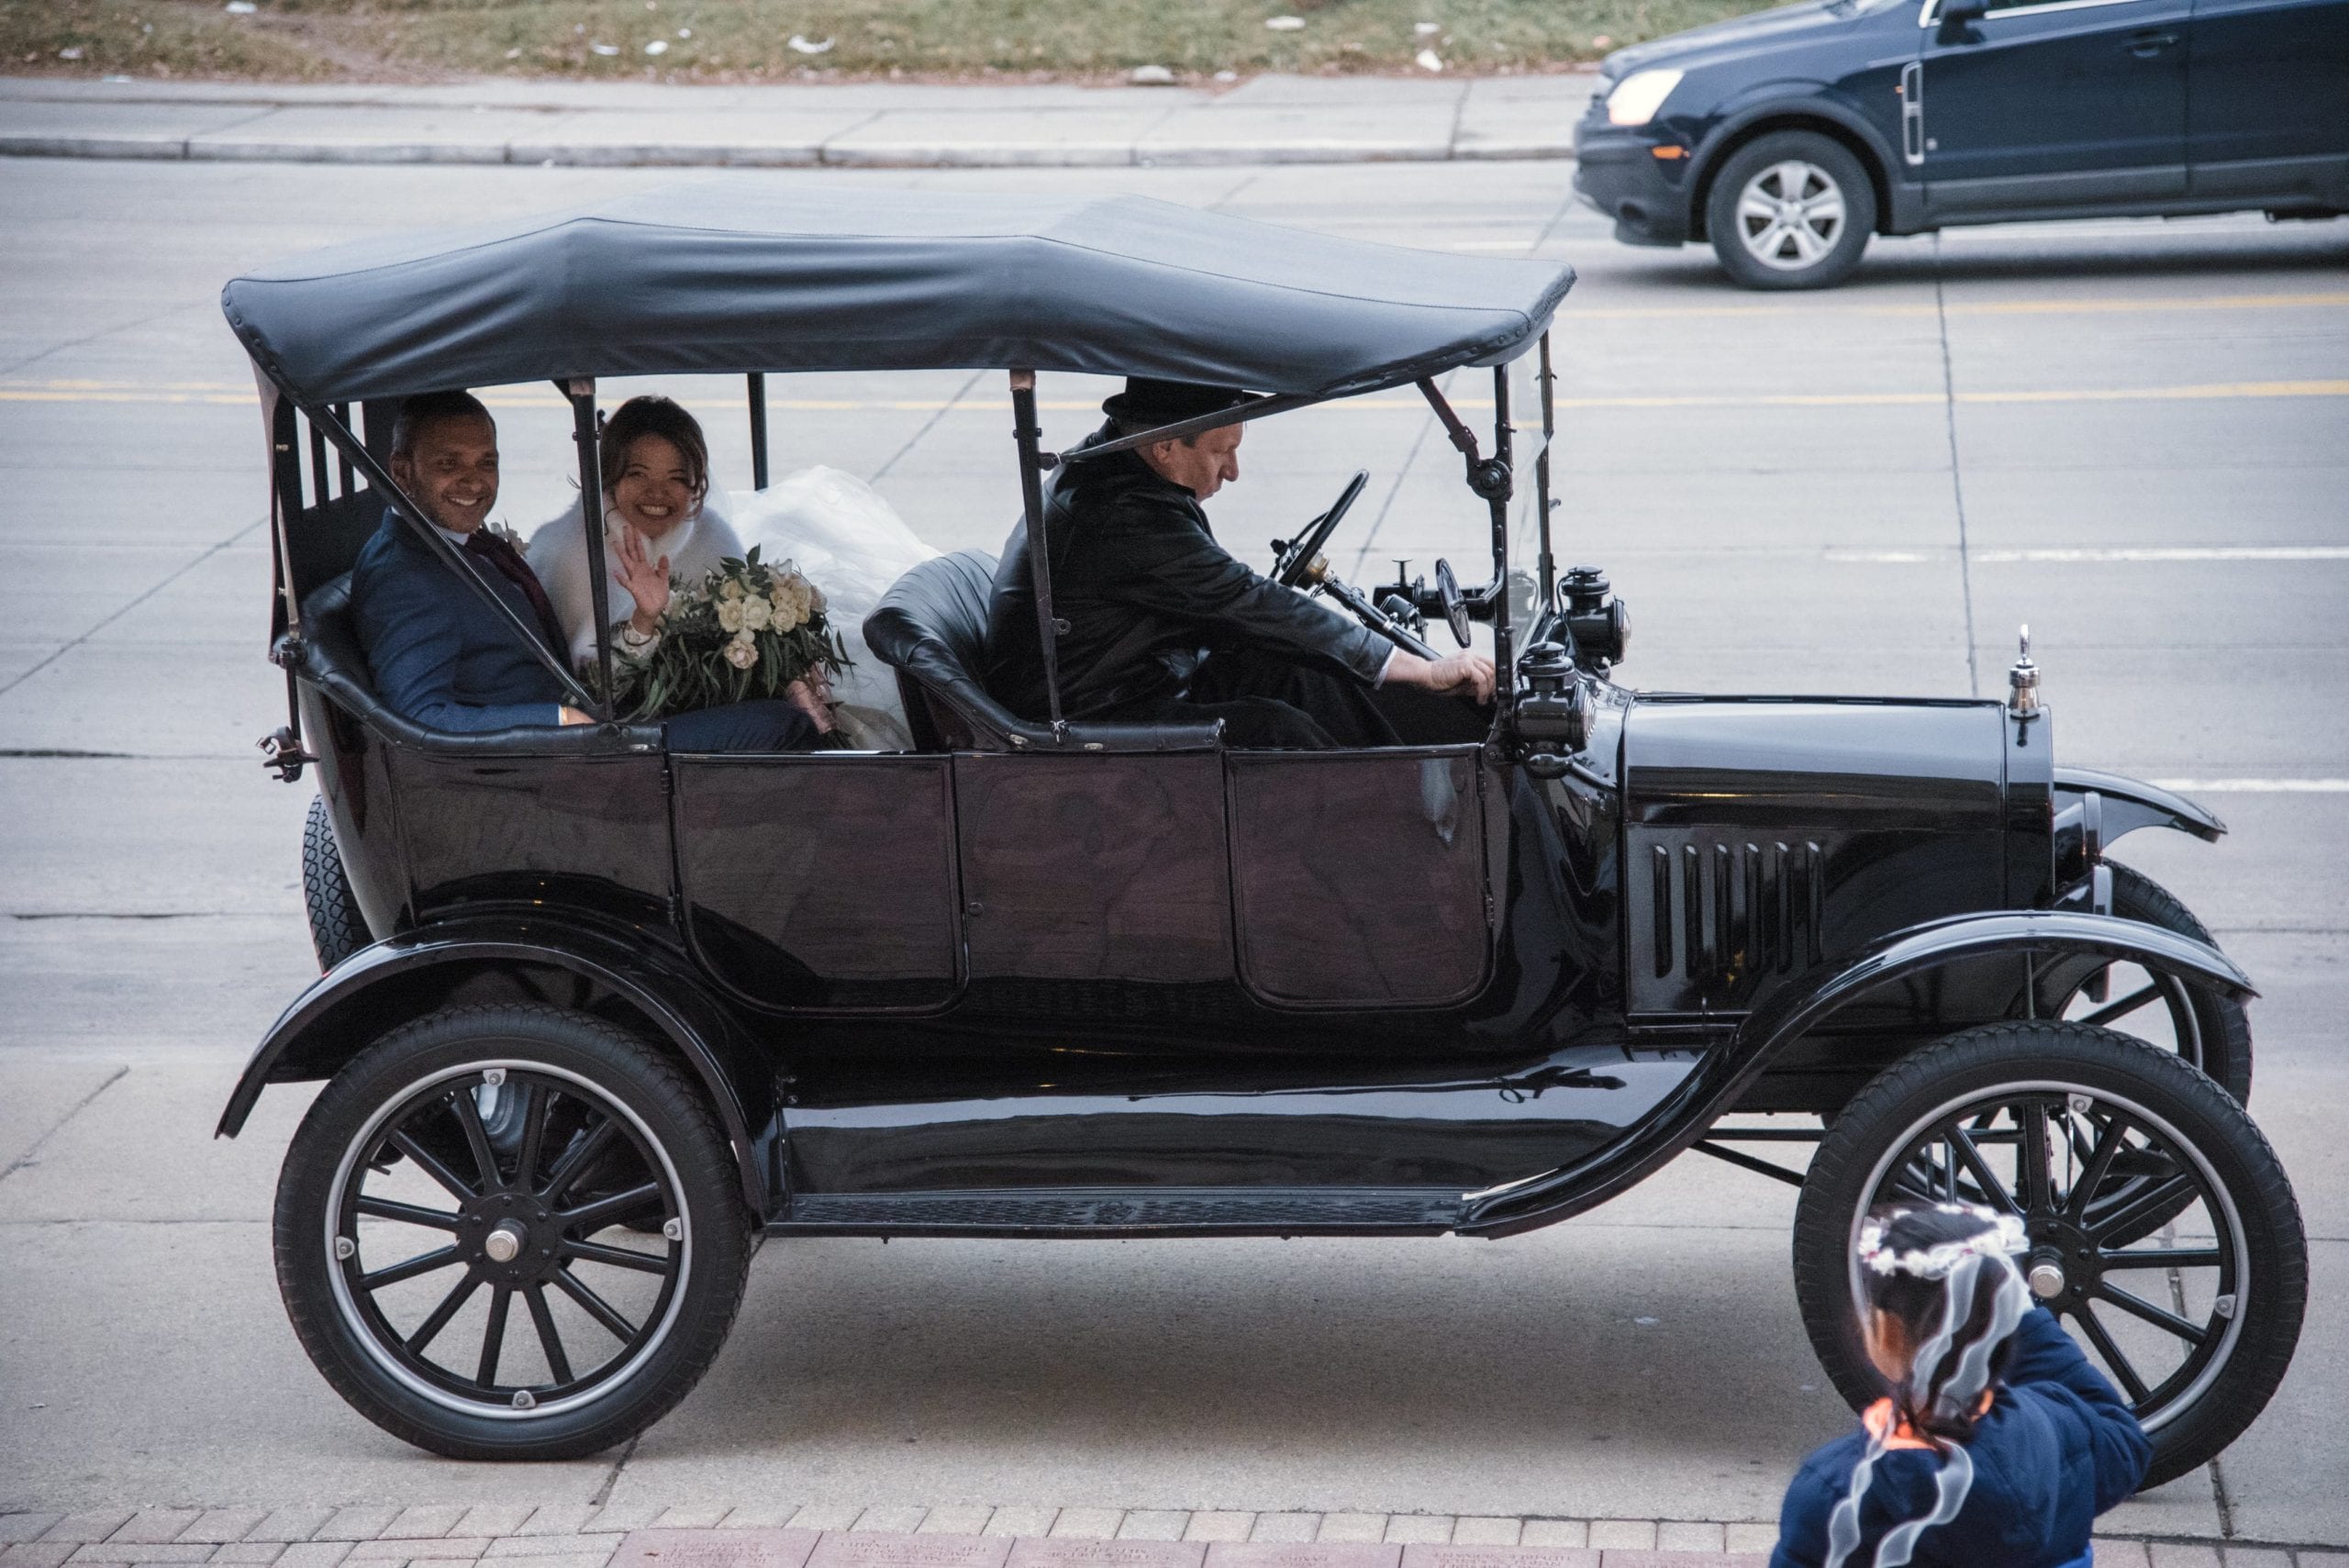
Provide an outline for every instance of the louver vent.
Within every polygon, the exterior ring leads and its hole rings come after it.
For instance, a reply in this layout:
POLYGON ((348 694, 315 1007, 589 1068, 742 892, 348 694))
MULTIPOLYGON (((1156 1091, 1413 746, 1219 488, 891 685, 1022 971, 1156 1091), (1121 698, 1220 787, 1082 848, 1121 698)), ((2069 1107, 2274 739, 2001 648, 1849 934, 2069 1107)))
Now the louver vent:
POLYGON ((1818 842, 1693 843, 1651 847, 1651 958, 1653 974, 1661 980, 1678 973, 1709 988, 1765 972, 1784 973, 1819 962, 1822 952, 1823 857, 1818 842))

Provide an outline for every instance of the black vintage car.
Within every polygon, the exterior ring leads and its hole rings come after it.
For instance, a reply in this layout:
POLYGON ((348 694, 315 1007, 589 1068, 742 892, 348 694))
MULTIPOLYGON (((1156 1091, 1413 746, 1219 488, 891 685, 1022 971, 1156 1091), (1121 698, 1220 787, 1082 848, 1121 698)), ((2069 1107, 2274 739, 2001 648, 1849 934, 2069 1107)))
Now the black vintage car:
POLYGON ((2349 211, 2349 0, 1810 0, 1618 50, 1604 62, 1602 84, 1577 130, 1576 187, 1629 243, 1669 246, 1706 239, 1738 283, 1762 288, 1826 287, 1851 275, 1872 233, 1902 234, 2001 220, 2265 210, 2277 218, 2325 218, 2349 211))
POLYGON ((1615 682, 1629 621, 1598 570, 1557 567, 1549 469, 1551 323, 1572 271, 1334 240, 1141 200, 961 199, 716 183, 562 214, 355 245, 232 281, 224 306, 257 368, 272 459, 276 626, 293 717, 265 746, 282 776, 320 775, 305 875, 324 973, 268 1032, 219 1122, 233 1136, 269 1084, 327 1079, 284 1163, 274 1242, 288 1314, 321 1372, 365 1416, 423 1448, 470 1458, 582 1455, 637 1434, 686 1395, 727 1334, 762 1236, 1507 1236, 1584 1212, 1690 1150, 1801 1186, 1793 1263, 1809 1333, 1842 1393, 1876 1392, 1854 1328, 1851 1243, 1868 1207, 1900 1195, 1994 1203, 2023 1217, 2031 1287, 2086 1340, 2154 1432, 2156 1482, 2209 1460, 2257 1416, 2291 1359, 2307 1293, 2306 1244, 2287 1178, 2249 1116, 2248 981, 2176 901, 2105 851, 2141 826, 2219 835, 2208 813, 2142 783, 2062 765, 2027 658, 2005 702, 1638 693, 1615 682), (978 680, 992 561, 945 555, 899 580, 864 628, 899 679, 918 744, 908 751, 695 756, 625 722, 462 736, 423 730, 379 701, 346 608, 348 566, 387 504, 479 589, 386 472, 387 413, 412 391, 552 380, 574 409, 583 486, 596 484, 596 376, 740 372, 762 453, 766 373, 926 367, 1004 371, 1045 650, 1053 645, 1044 497, 1056 469, 1109 450, 1041 451, 1035 385, 1052 372, 1136 373, 1247 385, 1262 395, 1174 432, 1389 388, 1417 388, 1447 430, 1492 550, 1484 583, 1345 584, 1322 556, 1361 481, 1279 550, 1278 573, 1409 647, 1488 627, 1501 681, 1490 713, 1457 743, 1317 752, 1230 750, 1216 728, 1098 724, 1008 711, 978 680))

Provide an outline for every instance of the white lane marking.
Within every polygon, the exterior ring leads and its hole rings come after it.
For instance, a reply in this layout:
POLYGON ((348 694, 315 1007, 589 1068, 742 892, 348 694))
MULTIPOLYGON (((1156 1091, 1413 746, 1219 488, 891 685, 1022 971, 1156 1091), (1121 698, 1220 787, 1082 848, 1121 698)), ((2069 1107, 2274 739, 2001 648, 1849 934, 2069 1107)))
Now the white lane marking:
POLYGON ((2147 781, 2158 788, 2183 794, 2238 793, 2280 794, 2349 794, 2349 778, 2168 778, 2147 781))
MULTIPOLYGON (((1935 317, 1943 313, 1954 316, 2005 316, 2317 308, 2349 305, 2349 292, 2319 292, 2154 297, 2091 296, 2044 299, 1950 301, 1941 307, 1931 302, 1839 305, 1835 314, 1876 317, 1935 317)), ((1822 307, 1776 304, 1726 304, 1690 306, 1569 306, 1560 313, 1560 322, 1568 327, 1586 320, 1720 317, 1800 317, 1809 319, 1827 313, 1822 307)))
MULTIPOLYGON (((2349 546, 2237 547, 2137 547, 2001 549, 1974 550, 1970 558, 1977 563, 2076 562, 2194 562, 2236 561, 2268 562, 2349 561, 2349 546)), ((1824 559, 1836 562, 1909 564, 1945 562, 1954 559, 1955 551, 1827 550, 1824 559)))

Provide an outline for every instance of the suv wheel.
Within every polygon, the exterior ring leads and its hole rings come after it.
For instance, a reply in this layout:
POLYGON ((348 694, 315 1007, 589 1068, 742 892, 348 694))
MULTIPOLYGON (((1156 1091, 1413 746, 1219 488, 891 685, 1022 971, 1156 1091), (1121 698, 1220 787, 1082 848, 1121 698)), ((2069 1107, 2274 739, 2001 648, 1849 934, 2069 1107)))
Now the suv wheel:
POLYGON ((736 1317, 752 1246, 735 1162, 699 1091, 675 1064, 607 1022, 548 1006, 451 1007, 393 1030, 347 1065, 318 1096, 289 1148, 277 1195, 273 1243, 281 1294, 301 1343, 330 1384, 362 1414, 406 1441, 454 1459, 548 1460, 583 1457, 638 1435, 683 1398, 710 1364, 736 1317))
POLYGON ((1725 270, 1741 284, 1752 288, 1789 289, 1833 286, 1854 272, 1877 220, 1874 186, 1857 158, 1840 143, 1812 131, 1781 131, 1764 136, 1733 152, 1713 181, 1706 208, 1708 236, 1725 270))

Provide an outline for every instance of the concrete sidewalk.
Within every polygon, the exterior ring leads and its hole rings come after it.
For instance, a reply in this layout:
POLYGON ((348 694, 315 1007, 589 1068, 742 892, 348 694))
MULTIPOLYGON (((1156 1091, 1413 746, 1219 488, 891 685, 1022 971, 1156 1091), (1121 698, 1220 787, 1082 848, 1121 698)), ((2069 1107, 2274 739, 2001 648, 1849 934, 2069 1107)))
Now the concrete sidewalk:
POLYGON ((1572 157, 1573 126, 1586 106, 1597 77, 1579 72, 1487 78, 1259 77, 1222 93, 1186 87, 810 83, 732 87, 491 80, 436 86, 323 86, 0 78, 0 156, 322 162, 756 167, 1074 167, 1553 159, 1572 157))
MULTIPOLYGON (((980 1505, 851 1507, 722 1503, 709 1506, 512 1505, 183 1507, 0 1514, 0 1568, 188 1568, 201 1563, 249 1568, 1763 1568, 1776 1535, 1774 1527, 1667 1521, 1464 1518, 1420 1515, 1290 1514, 980 1505)), ((2094 1556, 2102 1568, 2343 1568, 2349 1555, 2331 1551, 2099 1537, 2094 1556)))

